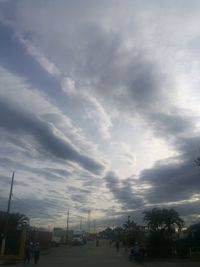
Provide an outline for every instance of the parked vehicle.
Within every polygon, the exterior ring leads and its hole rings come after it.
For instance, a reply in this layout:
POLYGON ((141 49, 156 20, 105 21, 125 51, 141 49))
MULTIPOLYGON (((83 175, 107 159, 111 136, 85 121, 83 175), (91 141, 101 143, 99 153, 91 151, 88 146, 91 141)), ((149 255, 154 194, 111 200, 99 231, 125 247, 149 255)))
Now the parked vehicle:
POLYGON ((51 240, 52 246, 58 246, 65 243, 66 239, 66 231, 64 229, 60 228, 57 228, 57 227, 53 229, 52 236, 52 242, 51 240))
POLYGON ((84 232, 80 230, 76 230, 73 232, 72 241, 72 245, 84 245, 85 243, 84 232))

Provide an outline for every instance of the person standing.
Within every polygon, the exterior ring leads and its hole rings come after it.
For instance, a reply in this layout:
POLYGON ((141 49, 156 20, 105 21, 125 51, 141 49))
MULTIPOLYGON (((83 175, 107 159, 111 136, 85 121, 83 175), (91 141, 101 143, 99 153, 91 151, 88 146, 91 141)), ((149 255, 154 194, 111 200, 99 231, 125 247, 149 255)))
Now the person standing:
POLYGON ((27 243, 25 247, 25 251, 24 264, 28 263, 29 265, 32 254, 32 243, 30 242, 31 243, 27 243))
POLYGON ((34 263, 37 264, 39 260, 40 254, 40 249, 39 242, 37 242, 34 248, 34 263))
POLYGON ((97 238, 96 241, 96 247, 99 247, 99 238, 97 238))
POLYGON ((117 240, 116 243, 116 249, 118 253, 119 251, 119 240, 117 240))

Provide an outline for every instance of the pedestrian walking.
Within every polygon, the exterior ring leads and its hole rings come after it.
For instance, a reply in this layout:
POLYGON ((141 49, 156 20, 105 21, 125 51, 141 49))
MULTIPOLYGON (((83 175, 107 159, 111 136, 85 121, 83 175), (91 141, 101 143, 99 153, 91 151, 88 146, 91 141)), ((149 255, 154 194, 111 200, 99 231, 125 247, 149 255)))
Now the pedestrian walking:
POLYGON ((116 244, 116 249, 118 253, 119 251, 119 241, 117 239, 116 244))
POLYGON ((34 264, 37 264, 39 260, 40 254, 40 247, 39 242, 37 242, 34 248, 34 264))
POLYGON ((30 242, 31 243, 26 243, 25 247, 25 251, 24 264, 27 264, 25 263, 29 264, 31 259, 32 253, 32 243, 30 242))
POLYGON ((99 239, 97 237, 96 242, 96 247, 99 247, 99 239))

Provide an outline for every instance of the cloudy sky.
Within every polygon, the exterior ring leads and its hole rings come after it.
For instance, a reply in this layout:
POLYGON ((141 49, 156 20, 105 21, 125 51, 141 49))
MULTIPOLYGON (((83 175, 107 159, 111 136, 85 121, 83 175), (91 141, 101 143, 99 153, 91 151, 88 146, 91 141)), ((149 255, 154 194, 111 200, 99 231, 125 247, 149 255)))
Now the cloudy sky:
POLYGON ((33 225, 66 225, 66 215, 69 207, 71 218, 71 224, 87 219, 87 212, 91 209, 91 218, 108 224, 120 222, 130 214, 139 222, 143 211, 159 206, 166 207, 174 207, 188 223, 200 220, 200 170, 194 165, 194 160, 200 153, 200 80, 199 76, 200 64, 200 2, 196 0, 171 0, 167 1, 157 0, 39 0, 32 1, 26 0, 0 0, 0 157, 0 208, 5 210, 12 171, 16 171, 12 207, 12 211, 19 211, 28 215, 33 225))

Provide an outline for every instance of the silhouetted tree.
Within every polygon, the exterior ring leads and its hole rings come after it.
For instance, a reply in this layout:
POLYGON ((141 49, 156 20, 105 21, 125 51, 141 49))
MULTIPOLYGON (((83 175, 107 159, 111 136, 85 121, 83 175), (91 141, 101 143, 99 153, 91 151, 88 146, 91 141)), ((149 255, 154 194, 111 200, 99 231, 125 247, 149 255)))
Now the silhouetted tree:
POLYGON ((151 231, 157 231, 161 230, 163 226, 162 227, 163 222, 161 210, 159 210, 155 208, 150 211, 145 211, 144 214, 144 219, 143 219, 147 224, 147 225, 151 231))
POLYGON ((184 222, 180 217, 178 212, 173 209, 163 209, 162 214, 163 212, 164 225, 164 229, 169 232, 173 232, 176 226, 180 229, 183 227, 184 222))
POLYGON ((147 212, 146 210, 144 213, 144 222, 146 222, 151 232, 151 233, 148 238, 147 243, 147 252, 149 256, 154 257, 167 257, 172 255, 173 247, 175 246, 174 239, 175 227, 181 228, 183 225, 183 221, 180 217, 178 213, 178 212, 173 209, 159 209, 155 208, 147 212))
POLYGON ((19 213, 12 213, 10 214, 9 215, 9 228, 17 229, 21 229, 24 226, 28 226, 29 224, 29 219, 26 215, 19 213))
POLYGON ((124 239, 123 238, 124 230, 122 227, 118 226, 119 227, 114 228, 113 232, 114 232, 115 239, 120 240, 124 239))
POLYGON ((127 245, 131 245, 132 244, 137 240, 138 236, 139 227, 138 226, 135 222, 133 222, 135 221, 130 219, 130 217, 129 215, 127 221, 123 224, 124 234, 124 239, 126 244, 127 242, 127 245))
POLYGON ((129 232, 136 231, 138 228, 137 224, 136 224, 133 219, 131 222, 130 217, 129 215, 127 220, 123 225, 123 229, 124 227, 125 232, 129 232))
POLYGON ((180 217, 178 213, 178 212, 173 209, 159 209, 155 208, 150 211, 145 211, 144 214, 144 222, 146 222, 150 230, 155 232, 159 231, 163 231, 170 232, 170 233, 174 231, 176 226, 178 226, 178 228, 182 228, 184 222, 183 221, 180 217))
POLYGON ((199 168, 200 166, 200 157, 197 157, 195 161, 195 163, 199 168))

